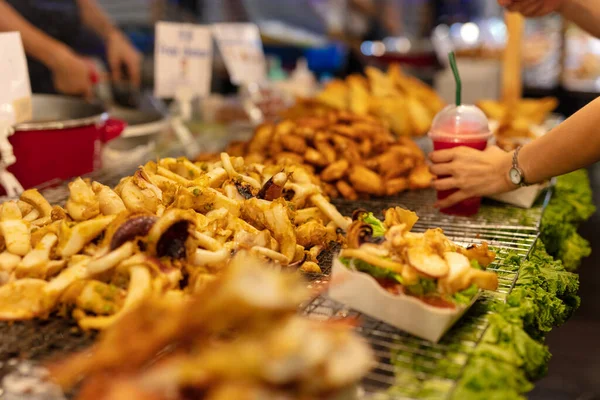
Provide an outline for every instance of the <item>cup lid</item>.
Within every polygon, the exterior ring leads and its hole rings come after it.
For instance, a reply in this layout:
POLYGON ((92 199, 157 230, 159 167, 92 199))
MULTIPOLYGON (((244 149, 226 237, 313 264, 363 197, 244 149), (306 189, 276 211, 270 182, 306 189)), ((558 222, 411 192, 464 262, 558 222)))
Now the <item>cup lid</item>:
POLYGON ((434 117, 429 135, 433 139, 454 139, 475 141, 476 140, 487 140, 491 135, 487 117, 482 110, 473 105, 448 105, 434 117))

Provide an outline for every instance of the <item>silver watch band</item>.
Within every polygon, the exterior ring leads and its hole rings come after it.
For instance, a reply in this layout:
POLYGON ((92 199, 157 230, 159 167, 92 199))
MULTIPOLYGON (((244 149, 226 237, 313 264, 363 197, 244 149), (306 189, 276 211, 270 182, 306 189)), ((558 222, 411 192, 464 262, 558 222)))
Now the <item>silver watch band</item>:
POLYGON ((528 185, 525 178, 523 170, 519 165, 518 160, 518 156, 522 146, 518 146, 515 150, 513 156, 513 168, 517 170, 521 176, 521 181, 520 185, 521 187, 525 186, 529 186, 528 185))

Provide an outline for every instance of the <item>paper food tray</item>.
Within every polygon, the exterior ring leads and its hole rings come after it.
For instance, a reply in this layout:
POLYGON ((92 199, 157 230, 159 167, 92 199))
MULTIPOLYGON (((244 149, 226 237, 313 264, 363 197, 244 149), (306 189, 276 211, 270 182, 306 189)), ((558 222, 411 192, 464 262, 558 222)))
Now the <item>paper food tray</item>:
POLYGON ((333 264, 331 282, 329 288, 329 297, 334 300, 346 304, 352 308, 372 317, 379 319, 397 328, 424 339, 437 343, 443 336, 461 317, 477 299, 477 294, 468 306, 451 309, 434 307, 424 303, 418 299, 407 295, 394 295, 382 288, 374 278, 365 273, 351 270, 344 266, 339 260, 335 259, 333 264))
POLYGON ((488 197, 494 200, 512 205, 523 208, 531 208, 539 196, 546 188, 549 184, 538 184, 519 188, 513 191, 492 196, 488 197))

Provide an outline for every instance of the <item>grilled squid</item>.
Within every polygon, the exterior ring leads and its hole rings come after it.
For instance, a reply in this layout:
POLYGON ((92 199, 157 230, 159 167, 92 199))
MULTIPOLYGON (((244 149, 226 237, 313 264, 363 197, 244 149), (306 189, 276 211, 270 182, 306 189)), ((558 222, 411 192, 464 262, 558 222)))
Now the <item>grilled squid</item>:
POLYGON ((0 231, 4 239, 8 251, 13 254, 23 256, 27 254, 31 249, 28 223, 23 220, 21 212, 16 202, 13 201, 4 203, 0 209, 0 231))
POLYGON ((270 178, 262 187, 257 196, 258 198, 266 200, 272 201, 282 196, 284 187, 287 181, 287 175, 283 172, 279 172, 270 178))
POLYGON ((175 259, 186 258, 188 253, 186 246, 187 241, 190 235, 190 231, 194 228, 196 220, 195 213, 191 210, 169 209, 154 223, 147 236, 147 250, 149 255, 155 257, 169 257, 175 259))

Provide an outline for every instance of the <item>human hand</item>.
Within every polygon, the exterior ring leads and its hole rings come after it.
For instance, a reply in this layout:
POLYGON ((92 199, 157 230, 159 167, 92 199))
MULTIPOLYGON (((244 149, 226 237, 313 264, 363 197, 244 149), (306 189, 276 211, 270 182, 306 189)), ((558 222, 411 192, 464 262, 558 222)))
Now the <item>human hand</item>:
POLYGON ((106 42, 108 63, 110 67, 113 80, 119 82, 123 80, 122 71, 122 66, 124 66, 130 81, 136 87, 140 85, 141 55, 121 32, 115 31, 108 35, 106 42))
POLYGON ((566 0, 498 0, 499 5, 505 7, 512 12, 518 12, 527 17, 538 17, 546 15, 559 10, 566 0))
POLYGON ((87 98, 91 98, 93 94, 93 88, 92 75, 94 67, 91 61, 77 54, 68 48, 63 48, 55 52, 53 62, 49 66, 53 76, 53 81, 55 89, 61 93, 70 95, 83 96, 87 98))
POLYGON ((508 153, 495 146, 488 147, 484 152, 463 146, 450 149, 435 151, 429 155, 430 159, 434 164, 430 168, 431 172, 438 177, 433 183, 433 187, 437 190, 446 190, 457 189, 457 191, 446 198, 437 202, 435 207, 446 208, 472 197, 478 197, 500 193, 507 192, 517 187, 509 180, 508 173, 512 165, 512 153, 508 153))

